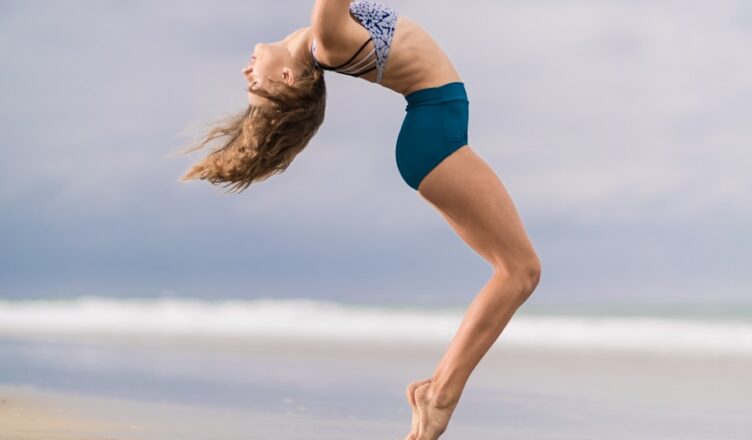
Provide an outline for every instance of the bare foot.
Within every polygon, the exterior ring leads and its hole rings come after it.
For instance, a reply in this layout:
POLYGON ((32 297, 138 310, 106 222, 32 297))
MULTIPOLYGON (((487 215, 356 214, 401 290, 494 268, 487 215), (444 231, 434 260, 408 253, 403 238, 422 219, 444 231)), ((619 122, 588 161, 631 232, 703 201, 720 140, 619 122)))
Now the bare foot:
POLYGON ((418 408, 415 399, 414 394, 415 390, 418 386, 422 385, 431 381, 431 378, 412 382, 407 385, 406 392, 407 399, 410 406, 412 410, 412 422, 411 431, 409 435, 404 440, 413 440, 417 438, 418 434, 419 420, 420 420, 418 408))
POLYGON ((458 401, 447 404, 438 405, 437 400, 437 396, 430 379, 416 385, 413 390, 412 400, 417 408, 417 411, 413 410, 413 426, 411 432, 404 440, 436 440, 443 434, 447 427, 452 414, 457 405, 458 401), (416 411, 417 413, 417 424, 416 421, 416 411))

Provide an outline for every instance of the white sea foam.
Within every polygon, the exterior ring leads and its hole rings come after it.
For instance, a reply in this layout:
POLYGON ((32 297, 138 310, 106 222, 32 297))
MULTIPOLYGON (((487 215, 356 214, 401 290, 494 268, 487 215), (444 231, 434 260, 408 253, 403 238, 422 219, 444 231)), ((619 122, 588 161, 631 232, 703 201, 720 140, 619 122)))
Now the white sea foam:
MULTIPOLYGON (((346 305, 334 302, 303 299, 206 300, 186 298, 158 298, 148 299, 88 297, 58 300, 0 300, 0 335, 44 334, 49 335, 125 335, 267 336, 303 339, 310 338, 327 340, 372 341, 395 343, 433 343, 446 344, 453 337, 465 311, 458 309, 399 309, 346 305)), ((566 349, 571 348, 679 352, 752 354, 752 324, 743 322, 715 321, 646 317, 593 317, 562 315, 527 315, 520 310, 512 319, 500 337, 502 343, 512 346, 566 349)))

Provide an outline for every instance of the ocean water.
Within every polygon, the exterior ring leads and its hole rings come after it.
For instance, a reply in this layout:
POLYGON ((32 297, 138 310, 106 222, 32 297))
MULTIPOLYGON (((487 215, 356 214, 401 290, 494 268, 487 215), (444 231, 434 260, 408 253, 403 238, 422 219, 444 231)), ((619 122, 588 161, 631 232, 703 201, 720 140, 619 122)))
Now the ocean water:
MULTIPOLYGON (((391 344, 444 344, 452 337, 463 317, 464 309, 456 307, 435 307, 376 306, 307 299, 207 299, 170 297, 150 298, 83 297, 63 299, 0 300, 0 335, 26 336, 35 335, 52 335, 59 337, 92 336, 143 336, 268 337, 326 341, 358 341, 391 344)), ((747 355, 752 354, 752 309, 738 306, 714 307, 698 305, 694 306, 646 307, 618 305, 571 309, 548 307, 531 308, 523 305, 503 331, 504 343, 510 346, 564 350, 572 348, 643 351, 673 353, 721 353, 747 355)))

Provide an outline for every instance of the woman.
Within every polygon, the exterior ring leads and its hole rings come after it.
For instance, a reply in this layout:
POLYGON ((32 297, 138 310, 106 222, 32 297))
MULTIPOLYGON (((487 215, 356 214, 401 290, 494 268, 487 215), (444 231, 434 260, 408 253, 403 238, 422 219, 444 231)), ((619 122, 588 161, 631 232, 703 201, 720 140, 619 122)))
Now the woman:
POLYGON ((418 23, 382 4, 370 1, 316 0, 311 17, 311 26, 297 29, 279 42, 256 45, 248 65, 242 70, 248 84, 249 108, 211 131, 201 144, 187 151, 199 149, 215 138, 226 138, 222 147, 213 151, 184 175, 183 180, 204 179, 213 184, 225 184, 232 190, 242 191, 251 184, 283 171, 316 133, 324 118, 326 95, 323 71, 332 70, 376 83, 405 96, 407 104, 405 118, 396 141, 396 165, 405 182, 438 211, 459 235, 493 267, 493 275, 471 303, 445 354, 430 378, 412 382, 407 386, 406 395, 413 412, 412 429, 406 440, 434 440, 444 432, 471 373, 519 307, 539 284, 541 264, 510 196, 490 166, 475 153, 467 143, 468 101, 463 82, 446 54, 418 23))

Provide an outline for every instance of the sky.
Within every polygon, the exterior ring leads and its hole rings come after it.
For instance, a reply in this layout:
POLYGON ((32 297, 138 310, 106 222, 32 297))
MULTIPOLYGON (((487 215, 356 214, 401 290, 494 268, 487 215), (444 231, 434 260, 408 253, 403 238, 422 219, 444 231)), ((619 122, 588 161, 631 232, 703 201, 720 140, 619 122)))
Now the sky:
MULTIPOLYGON (((168 1, 0 1, 0 298, 103 296, 194 296, 210 298, 307 297, 364 303, 467 304, 493 271, 398 174, 393 150, 404 114, 404 97, 379 85, 327 71, 327 116, 317 135, 285 172, 231 196, 203 181, 179 182, 180 175, 203 154, 180 156, 174 152, 194 140, 212 120, 243 110, 246 98, 241 70, 257 42, 272 42, 309 23, 313 1, 237 1, 188 2, 168 1)), ((469 143, 495 170, 512 197, 544 266, 541 283, 528 304, 541 305, 613 303, 722 304, 751 303, 752 145, 752 4, 745 1, 390 1, 384 3, 421 24, 450 56, 465 84, 470 102, 469 143)))

